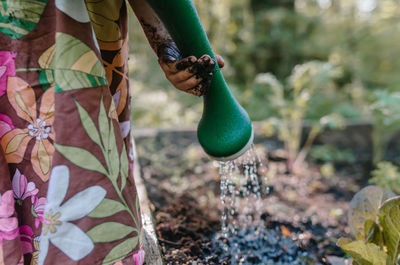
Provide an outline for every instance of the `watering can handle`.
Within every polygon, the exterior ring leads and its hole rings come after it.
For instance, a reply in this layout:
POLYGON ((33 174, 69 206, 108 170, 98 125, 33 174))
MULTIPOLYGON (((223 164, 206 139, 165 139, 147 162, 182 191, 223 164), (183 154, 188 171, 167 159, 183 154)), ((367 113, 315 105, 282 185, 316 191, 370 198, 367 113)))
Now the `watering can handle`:
POLYGON ((206 34, 203 28, 195 6, 191 0, 148 0, 149 3, 156 12, 166 28, 182 54, 183 57, 194 55, 198 58, 205 54, 210 55, 214 60, 216 59, 206 34))

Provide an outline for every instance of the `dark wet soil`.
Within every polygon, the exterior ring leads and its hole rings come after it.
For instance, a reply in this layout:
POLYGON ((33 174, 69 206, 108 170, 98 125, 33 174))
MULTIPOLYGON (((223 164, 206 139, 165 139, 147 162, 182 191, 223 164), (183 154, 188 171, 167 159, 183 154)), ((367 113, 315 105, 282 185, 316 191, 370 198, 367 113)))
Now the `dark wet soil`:
MULTIPOLYGON (((216 232, 220 230, 221 203, 219 197, 219 175, 216 163, 207 158, 197 143, 195 134, 164 134, 154 137, 137 137, 136 142, 141 170, 156 219, 156 229, 166 264, 229 264, 229 258, 215 252, 216 232)), ((297 251, 310 253, 317 258, 317 263, 304 263, 308 264, 330 264, 326 257, 333 256, 343 257, 344 253, 334 244, 340 236, 348 236, 347 215, 348 204, 355 192, 359 190, 364 176, 363 167, 356 163, 352 165, 339 164, 336 173, 329 177, 324 177, 320 172, 320 165, 309 163, 305 164, 303 170, 296 175, 287 173, 285 154, 278 143, 258 139, 256 147, 263 161, 270 161, 266 165, 270 193, 263 201, 261 217, 266 227, 282 238, 287 238, 297 246, 297 251)), ((280 250, 283 256, 288 254, 283 246, 280 250)))

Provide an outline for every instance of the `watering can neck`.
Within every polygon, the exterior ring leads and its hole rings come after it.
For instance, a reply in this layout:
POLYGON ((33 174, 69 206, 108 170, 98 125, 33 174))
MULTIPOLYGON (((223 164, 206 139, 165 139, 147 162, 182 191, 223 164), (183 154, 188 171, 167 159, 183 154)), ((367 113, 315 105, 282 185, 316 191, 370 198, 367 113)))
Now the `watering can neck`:
POLYGON ((220 70, 215 70, 213 73, 213 78, 210 86, 207 92, 204 96, 204 113, 210 112, 216 114, 220 111, 227 112, 234 111, 237 107, 238 104, 236 100, 229 89, 225 80, 220 70))

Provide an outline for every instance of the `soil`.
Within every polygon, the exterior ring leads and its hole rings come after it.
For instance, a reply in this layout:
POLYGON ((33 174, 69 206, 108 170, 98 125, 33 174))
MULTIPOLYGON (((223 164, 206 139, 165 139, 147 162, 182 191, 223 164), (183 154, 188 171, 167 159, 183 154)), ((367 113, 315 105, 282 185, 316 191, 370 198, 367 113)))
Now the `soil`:
MULTIPOLYGON (((181 134, 159 134, 154 137, 137 137, 136 143, 141 170, 154 213, 158 237, 166 264, 229 264, 229 257, 224 258, 213 250, 216 232, 220 230, 221 204, 219 196, 220 192, 218 168, 215 161, 210 160, 203 152, 196 139, 194 133, 185 133, 181 134)), ((309 162, 305 163, 303 169, 295 175, 288 172, 286 164, 286 155, 279 142, 256 138, 256 148, 266 168, 270 193, 263 201, 261 212, 261 218, 267 228, 276 231, 280 236, 289 238, 302 250, 310 252, 317 257, 319 264, 330 264, 327 257, 332 256, 342 257, 346 255, 336 246, 337 239, 343 236, 350 237, 347 222, 347 211, 350 200, 363 183, 364 169, 359 163, 337 165, 335 173, 329 177, 322 176, 319 164, 309 162)), ((287 252, 283 246, 283 252, 287 252)))

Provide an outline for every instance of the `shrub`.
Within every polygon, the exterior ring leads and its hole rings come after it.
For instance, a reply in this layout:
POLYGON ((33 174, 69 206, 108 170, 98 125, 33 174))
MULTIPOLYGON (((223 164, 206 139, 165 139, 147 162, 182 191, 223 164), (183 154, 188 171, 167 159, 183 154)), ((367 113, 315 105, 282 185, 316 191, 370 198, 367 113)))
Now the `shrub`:
POLYGON ((392 190, 397 193, 400 193, 400 175, 399 168, 391 163, 392 162, 388 162, 384 161, 377 164, 377 168, 371 172, 372 177, 369 181, 370 184, 374 184, 380 186, 380 187, 392 190))
POLYGON ((274 115, 276 119, 269 119, 277 125, 278 136, 284 143, 288 156, 288 170, 294 172, 298 170, 305 159, 312 144, 317 135, 326 127, 344 127, 344 121, 341 115, 336 113, 330 112, 332 109, 328 109, 315 115, 317 120, 311 122, 311 127, 304 145, 300 150, 303 128, 307 114, 312 106, 311 101, 316 97, 321 98, 325 96, 331 96, 323 94, 335 85, 331 82, 338 74, 337 69, 327 62, 312 61, 295 67, 289 79, 288 84, 284 84, 269 73, 258 75, 256 79, 256 87, 264 91, 264 97, 261 97, 261 92, 259 99, 267 101, 267 105, 270 113, 274 115))

